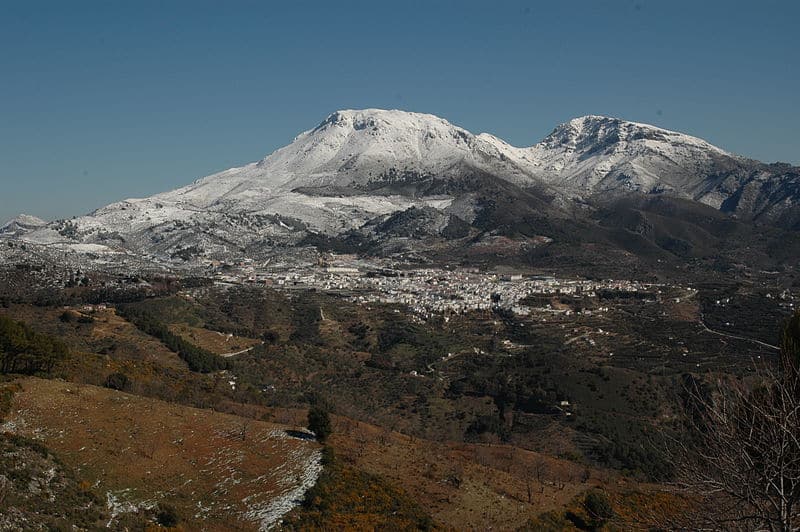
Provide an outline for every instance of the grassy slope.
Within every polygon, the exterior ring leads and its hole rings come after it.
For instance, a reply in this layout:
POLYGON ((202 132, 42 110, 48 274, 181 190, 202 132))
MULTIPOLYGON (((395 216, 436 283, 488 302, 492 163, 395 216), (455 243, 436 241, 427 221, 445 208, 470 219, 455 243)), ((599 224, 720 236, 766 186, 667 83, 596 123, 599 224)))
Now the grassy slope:
POLYGON ((325 453, 325 469, 315 487, 307 493, 303 505, 292 511, 283 522, 283 527, 287 530, 430 530, 439 529, 422 506, 404 491, 387 482, 381 477, 365 473, 336 459, 332 450, 328 448, 325 453))
POLYGON ((276 497, 297 485, 318 448, 314 442, 287 436, 287 427, 153 400, 101 388, 58 381, 29 378, 21 381, 22 389, 15 394, 8 420, 17 435, 36 438, 56 453, 100 494, 141 507, 163 502, 172 503, 188 528, 204 527, 212 530, 253 529, 257 527, 259 510, 265 510, 276 497))

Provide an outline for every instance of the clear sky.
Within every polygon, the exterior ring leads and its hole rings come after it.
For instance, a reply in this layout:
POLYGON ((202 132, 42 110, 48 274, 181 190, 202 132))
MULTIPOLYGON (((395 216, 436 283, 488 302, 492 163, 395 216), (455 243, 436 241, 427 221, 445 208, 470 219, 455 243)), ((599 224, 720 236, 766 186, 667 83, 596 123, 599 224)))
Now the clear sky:
POLYGON ((800 1, 610 0, 526 2, 480 1, 250 2, 242 1, 4 0, 0 5, 0 220, 24 212, 51 219, 79 215, 116 200, 169 190, 219 170, 260 159, 338 109, 376 107, 434 113, 476 133, 488 131, 518 146, 533 144, 567 119, 586 114, 612 115, 694 134, 731 151, 766 161, 800 162, 800 1))

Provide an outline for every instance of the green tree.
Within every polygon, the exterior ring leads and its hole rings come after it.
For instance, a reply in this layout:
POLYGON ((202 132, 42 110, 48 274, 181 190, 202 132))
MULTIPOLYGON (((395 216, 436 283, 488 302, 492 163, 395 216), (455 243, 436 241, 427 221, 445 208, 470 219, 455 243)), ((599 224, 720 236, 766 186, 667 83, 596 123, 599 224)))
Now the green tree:
POLYGON ((332 427, 328 411, 324 408, 318 405, 316 405, 311 407, 308 414, 308 429, 314 433, 319 441, 323 441, 332 433, 332 427))
POLYGON ((584 507, 592 522, 592 528, 600 528, 610 519, 614 516, 613 507, 607 495, 603 491, 593 490, 587 493, 584 500, 584 507))

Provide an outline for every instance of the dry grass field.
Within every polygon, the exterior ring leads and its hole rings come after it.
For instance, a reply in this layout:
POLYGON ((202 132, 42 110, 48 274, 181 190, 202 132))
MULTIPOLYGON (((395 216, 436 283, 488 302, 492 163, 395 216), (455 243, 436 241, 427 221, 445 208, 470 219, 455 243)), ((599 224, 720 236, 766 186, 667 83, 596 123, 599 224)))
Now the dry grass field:
POLYGON ((105 497, 110 509, 110 525, 127 513, 146 510, 162 503, 173 505, 187 530, 254 530, 274 522, 300 499, 305 490, 313 484, 320 469, 320 447, 313 441, 293 436, 293 428, 144 398, 98 387, 58 381, 31 378, 20 381, 21 389, 15 394, 4 426, 4 430, 39 441, 53 451, 98 493, 105 497))
POLYGON ((174 324, 169 327, 172 332, 180 336, 191 343, 218 355, 228 355, 241 352, 260 344, 259 340, 232 335, 197 327, 193 327, 187 324, 174 324))

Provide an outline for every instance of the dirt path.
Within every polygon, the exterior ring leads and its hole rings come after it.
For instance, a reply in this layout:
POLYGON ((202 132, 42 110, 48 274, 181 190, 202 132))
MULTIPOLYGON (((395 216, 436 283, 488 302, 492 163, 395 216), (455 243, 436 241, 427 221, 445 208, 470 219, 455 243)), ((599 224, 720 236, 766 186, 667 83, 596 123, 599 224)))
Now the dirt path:
MULTIPOLYGON (((229 353, 220 354, 219 356, 227 358, 228 357, 232 357, 238 355, 240 355, 251 351, 257 346, 253 346, 248 348, 247 348, 240 351, 229 353)), ((263 345, 263 341, 262 344, 260 345, 263 345)))
POLYGON ((704 331, 716 335, 739 340, 751 342, 762 346, 770 349, 780 351, 780 347, 766 343, 756 339, 735 335, 725 333, 708 328, 703 319, 702 314, 699 323, 704 331))

